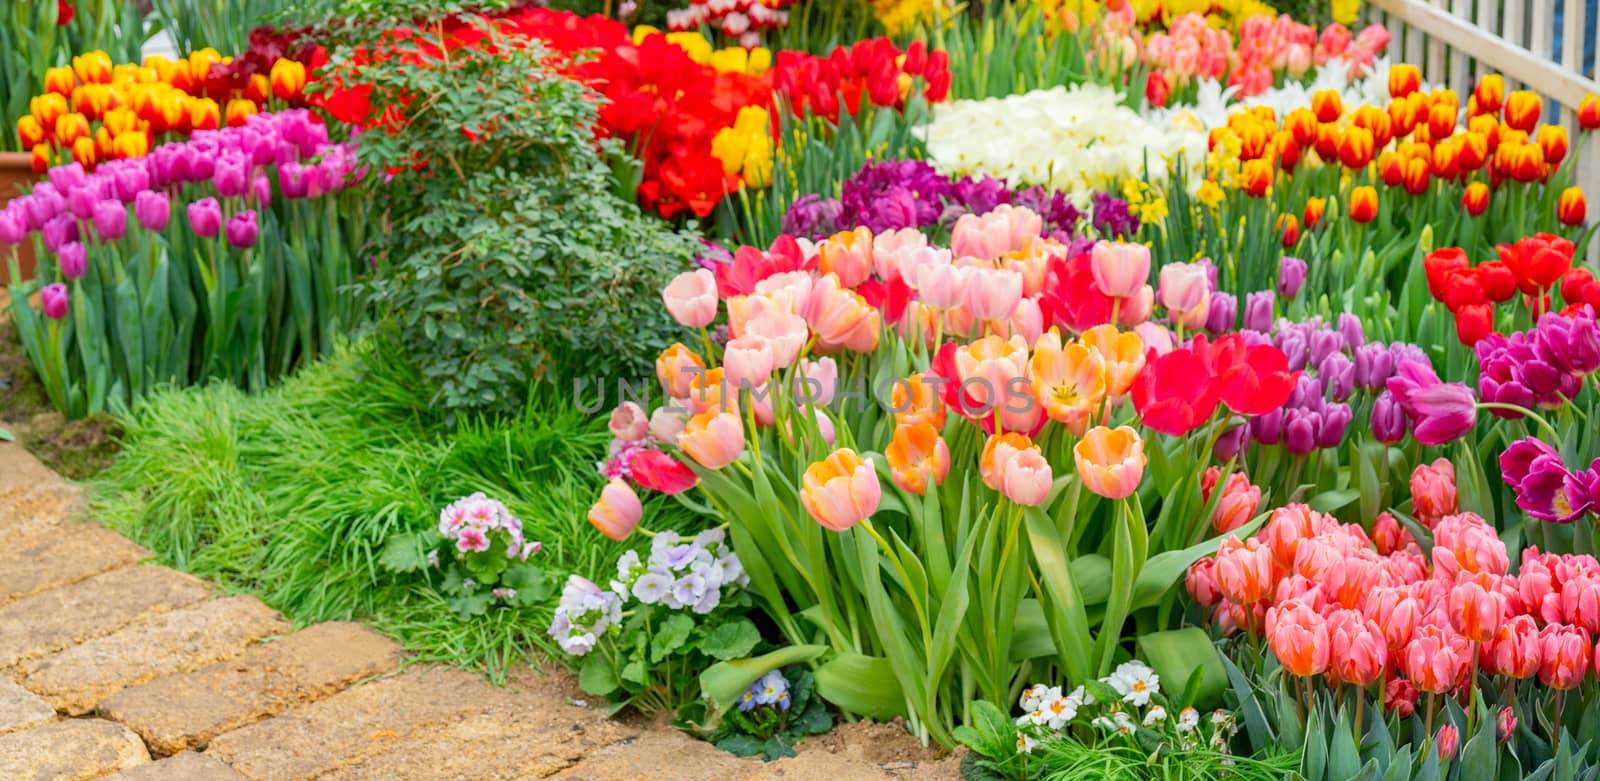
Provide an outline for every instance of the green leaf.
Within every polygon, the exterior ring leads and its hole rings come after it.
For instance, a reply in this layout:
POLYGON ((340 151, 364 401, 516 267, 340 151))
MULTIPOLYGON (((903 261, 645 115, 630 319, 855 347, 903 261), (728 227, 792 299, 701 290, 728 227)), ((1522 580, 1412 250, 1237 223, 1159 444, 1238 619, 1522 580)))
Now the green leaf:
POLYGON ((734 734, 719 740, 715 743, 716 747, 740 757, 752 757, 761 754, 765 751, 765 742, 751 736, 742 734, 734 734))
POLYGON ((1312 509, 1326 513, 1334 513, 1361 498, 1361 493, 1358 489, 1348 488, 1322 492, 1310 498, 1307 503, 1312 509))
POLYGON ((427 552, 423 550, 419 534, 402 534, 390 537, 385 543, 379 559, 380 564, 390 570, 398 572, 411 572, 422 569, 428 566, 427 552))
MULTIPOLYGON (((1225 536, 1218 536, 1183 549, 1165 551, 1150 557, 1141 570, 1134 586, 1134 597, 1130 610, 1137 610, 1158 604, 1165 593, 1183 576, 1187 569, 1202 557, 1214 554, 1225 536)), ((1243 539, 1261 527, 1271 516, 1265 512, 1230 533, 1243 539)))
POLYGON ((620 684, 612 665, 599 653, 592 652, 585 657, 579 673, 579 683, 582 690, 591 695, 606 696, 617 690, 620 684))
POLYGON ((648 671, 642 659, 634 659, 625 664, 621 672, 620 676, 622 683, 630 683, 636 686, 644 686, 648 681, 648 671))
POLYGON ((1094 676, 1090 666, 1092 642, 1086 610, 1065 553, 1066 547, 1053 520, 1036 507, 1025 508, 1025 523, 1036 562, 1042 577, 1040 599, 1056 645, 1057 658, 1070 680, 1085 681, 1094 676))
POLYGON ((817 693, 842 710, 880 721, 887 721, 899 716, 905 716, 906 704, 904 694, 888 659, 844 652, 835 655, 815 671, 817 693))
POLYGON ((821 734, 832 728, 833 720, 820 700, 810 703, 798 718, 793 719, 790 723, 789 728, 798 735, 808 735, 821 734))
POLYGON ((682 613, 674 613, 662 622, 655 630, 650 646, 650 662, 654 664, 660 662, 684 646, 690 634, 694 629, 694 619, 682 613))
POLYGON ((1360 755, 1353 732, 1351 721, 1341 712, 1336 719, 1333 733, 1329 739, 1326 776, 1331 781, 1339 781, 1353 778, 1361 771, 1360 755))
POLYGON ((761 639, 759 631, 749 619, 739 618, 719 625, 700 640, 698 646, 700 651, 722 662, 747 656, 759 644, 761 639))
POLYGON ((1205 631, 1194 627, 1141 635, 1137 641, 1138 656, 1156 670, 1165 689, 1176 687, 1189 680, 1196 673, 1200 674, 1194 700, 1186 703, 1204 711, 1219 701, 1228 684, 1228 675, 1221 658, 1205 631))
POLYGON ((774 735, 765 742, 764 747, 765 756, 768 761, 796 756, 796 752, 778 735, 774 735))
POLYGON ((712 665, 700 674, 701 694, 717 708, 712 715, 713 720, 736 705, 739 697, 752 683, 771 670, 814 659, 826 652, 829 647, 821 645, 798 645, 783 648, 758 657, 720 662, 712 665))
POLYGON ((1327 737, 1324 733, 1324 727, 1321 716, 1321 708, 1311 706, 1306 728, 1305 742, 1302 755, 1301 774, 1310 781, 1317 781, 1324 778, 1327 767, 1328 751, 1327 737))
POLYGON ((1004 760, 1016 753, 1015 726, 997 706, 985 700, 979 700, 972 703, 972 724, 959 727, 954 731, 955 738, 977 754, 993 760, 1004 760))

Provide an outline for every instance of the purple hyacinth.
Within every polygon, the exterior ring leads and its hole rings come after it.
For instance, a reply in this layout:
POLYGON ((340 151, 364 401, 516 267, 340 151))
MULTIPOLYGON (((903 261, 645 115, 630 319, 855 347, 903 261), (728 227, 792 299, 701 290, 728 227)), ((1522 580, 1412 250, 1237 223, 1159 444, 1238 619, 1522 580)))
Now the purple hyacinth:
POLYGON ((1096 192, 1092 197, 1091 208, 1095 230, 1103 237, 1131 237, 1139 231, 1141 223, 1138 217, 1132 213, 1128 203, 1124 200, 1103 192, 1096 192))

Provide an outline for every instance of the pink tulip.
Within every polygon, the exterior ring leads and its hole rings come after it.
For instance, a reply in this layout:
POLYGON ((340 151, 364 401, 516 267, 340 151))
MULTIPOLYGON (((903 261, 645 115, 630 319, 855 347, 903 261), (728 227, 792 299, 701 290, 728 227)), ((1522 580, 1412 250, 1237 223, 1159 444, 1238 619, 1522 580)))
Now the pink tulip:
POLYGON ((1459 686, 1467 674, 1471 650, 1468 640, 1452 630, 1426 624, 1418 629, 1413 639, 1402 649, 1399 664, 1401 670, 1420 690, 1436 694, 1446 693, 1459 686))
POLYGON ((1562 613, 1565 621, 1592 633, 1600 632, 1600 572, 1589 571, 1580 573, 1563 583, 1561 589, 1562 613))
POLYGON ((680 447, 688 457, 708 469, 719 469, 735 461, 744 451, 744 431, 738 415, 732 412, 720 412, 712 410, 694 416, 679 435, 677 440, 680 447))
POLYGON ((1268 609, 1266 616, 1266 636, 1269 646, 1285 669, 1294 676, 1307 677, 1324 672, 1328 668, 1330 652, 1330 639, 1326 619, 1312 608, 1296 600, 1290 600, 1268 609))
POLYGON ((1397 651, 1405 646, 1412 638, 1420 617, 1420 604, 1404 588, 1376 588, 1368 595, 1363 606, 1363 613, 1382 629, 1387 646, 1390 651, 1397 651))
POLYGON ((1328 617, 1327 624, 1331 650, 1328 671, 1330 679, 1354 684, 1363 688, 1375 681, 1385 671, 1387 663, 1387 644, 1380 627, 1357 610, 1334 610, 1328 617))
POLYGON ((1353 609, 1360 608, 1374 588, 1378 586, 1383 574, 1383 565, 1376 555, 1366 549, 1360 552, 1367 555, 1347 556, 1336 562, 1325 574, 1324 590, 1333 601, 1346 608, 1353 609))
POLYGON ((1410 488, 1413 501, 1413 516, 1426 527, 1430 529, 1442 518, 1456 513, 1458 504, 1453 466, 1449 460, 1440 457, 1431 464, 1417 466, 1410 479, 1410 488))
POLYGON ((999 222, 1006 227, 1007 242, 1006 249, 1002 252, 1023 250, 1031 242, 1039 237, 1043 231, 1043 218, 1031 209, 1002 203, 984 216, 986 220, 999 222))
POLYGON ((651 436, 663 442, 676 442, 679 435, 687 425, 689 404, 687 400, 675 399, 653 411, 650 418, 648 431, 651 436))
POLYGON ((1052 484, 1053 477, 1051 467, 1037 447, 1019 451, 1002 466, 1001 492, 1014 503, 1026 506, 1040 506, 1047 500, 1052 484))
POLYGON ((1214 558, 1206 557, 1196 562, 1186 571, 1185 586, 1191 598, 1202 608, 1210 609, 1222 601, 1222 595, 1215 576, 1214 569, 1216 562, 1214 558))
POLYGON ((602 490, 600 497, 590 510, 587 517, 590 523, 605 536, 616 541, 626 540, 637 526, 642 516, 642 504, 628 483, 620 478, 613 478, 602 490))
POLYGON ((957 257, 969 257, 981 260, 994 260, 1011 249, 1010 226, 1004 218, 993 219, 967 214, 957 219, 951 234, 951 251, 957 257))
MULTIPOLYGON (((1259 487, 1252 486, 1244 472, 1235 472, 1229 477, 1216 510, 1212 518, 1212 528, 1219 533, 1227 533, 1245 524, 1253 517, 1260 502, 1261 492, 1259 487)), ((1209 502, 1216 483, 1220 479, 1221 469, 1214 466, 1207 469, 1202 478, 1202 502, 1209 502)))
POLYGON ((718 298, 715 274, 707 268, 678 274, 662 292, 662 297, 671 316, 682 325, 692 328, 702 328, 714 321, 718 310, 718 298))
POLYGON ((1011 270, 977 267, 971 271, 968 288, 968 304, 976 319, 996 321, 1009 319, 1021 300, 1023 289, 1023 279, 1021 274, 1011 270))
POLYGON ((936 309, 946 310, 968 301, 969 269, 944 261, 922 265, 917 268, 914 287, 917 291, 922 302, 936 309))
POLYGON ((836 275, 829 274, 817 279, 802 313, 815 334, 818 349, 826 353, 846 348, 859 352, 870 352, 876 349, 880 335, 881 321, 879 310, 869 305, 861 295, 843 286, 836 275))
POLYGON ((1153 350, 1158 356, 1171 352, 1174 347, 1173 338, 1169 329, 1151 321, 1145 321, 1134 327, 1134 331, 1149 350, 1153 350))
POLYGON ((833 531, 842 532, 868 518, 877 510, 881 497, 881 486, 873 462, 860 457, 851 449, 836 450, 822 461, 812 464, 805 472, 800 497, 802 504, 818 523, 833 531))
POLYGON ((1395 677, 1389 680, 1385 685, 1383 701, 1385 710, 1395 714, 1404 719, 1413 715, 1418 700, 1419 694, 1417 687, 1410 681, 1404 678, 1395 677))
POLYGON ((626 442, 633 442, 644 438, 649 429, 649 420, 640 406, 632 401, 625 401, 614 410, 609 419, 608 427, 613 437, 626 442))
POLYGON ((1220 544, 1214 570, 1219 590, 1230 602, 1243 605, 1250 605, 1266 599, 1276 584, 1277 577, 1272 550, 1253 537, 1242 543, 1234 536, 1230 536, 1220 544))
POLYGON ((46 286, 40 291, 41 305, 42 312, 45 317, 52 320, 61 320, 66 317, 68 309, 68 289, 65 284, 57 282, 46 286))
POLYGON ((1386 556, 1396 551, 1410 548, 1416 545, 1416 541, 1409 531, 1402 527, 1390 513, 1384 511, 1375 519, 1372 530, 1371 537, 1378 552, 1386 556))
POLYGON ((1509 706, 1505 706, 1500 710, 1496 720, 1497 728, 1497 740, 1501 743, 1506 743, 1515 735, 1517 723, 1513 708, 1509 706))
POLYGON ((1510 567, 1505 545, 1499 538, 1497 532, 1478 515, 1469 512, 1443 517, 1435 527, 1432 554, 1436 575, 1447 581, 1454 581, 1459 572, 1505 575, 1510 567))
POLYGON ((1454 628, 1469 640, 1475 642, 1484 642, 1492 638, 1503 620, 1506 610, 1506 597, 1498 591, 1497 577, 1485 574, 1462 576, 1451 589, 1447 601, 1450 620, 1454 628))
POLYGON ((829 356, 814 360, 808 359, 801 360, 798 368, 803 379, 797 377, 795 392, 796 400, 801 403, 810 403, 820 406, 826 406, 832 403, 837 393, 838 377, 838 369, 836 361, 829 356))
POLYGON ((805 320, 795 314, 774 310, 770 310, 761 313, 745 324, 745 334, 763 340, 772 352, 774 369, 787 368, 795 363, 809 336, 809 331, 805 320))
MULTIPOLYGON (((1129 297, 1122 299, 1119 305, 1118 323, 1125 327, 1135 328, 1149 321, 1153 313, 1154 300, 1155 296, 1153 288, 1149 285, 1144 285, 1129 297)), ((1209 305, 1205 311, 1209 314, 1209 305)))
POLYGON ((1259 535, 1271 549, 1279 564, 1286 568, 1294 565, 1299 544, 1302 540, 1322 534, 1333 526, 1323 515, 1312 510, 1305 504, 1291 504, 1273 510, 1268 522, 1259 535))
POLYGON ((736 389, 764 385, 772 373, 774 366, 774 352, 767 340, 752 334, 747 334, 728 341, 724 352, 723 361, 724 377, 736 389))
POLYGON ((1044 331, 1044 317, 1037 297, 1021 299, 1010 317, 1009 326, 1009 335, 1020 335, 1029 346, 1036 344, 1044 331))
POLYGON ((1592 651, 1589 633, 1578 627, 1560 624, 1554 624, 1544 627, 1539 636, 1541 660, 1538 679, 1545 685, 1555 689, 1568 690, 1579 686, 1587 674, 1591 663, 1592 651))
POLYGON ((1292 574, 1278 581, 1272 595, 1272 602, 1280 603, 1293 599, 1304 603, 1320 613, 1331 604, 1325 594, 1321 585, 1301 575, 1292 574))
POLYGON ((1487 673, 1517 679, 1524 679, 1532 676, 1538 672, 1541 660, 1541 643, 1537 624, 1533 618, 1525 614, 1515 616, 1498 627, 1492 637, 1481 646, 1479 656, 1481 668, 1487 673))
POLYGON ((1441 762, 1447 763, 1454 758, 1459 747, 1459 734, 1457 728, 1452 724, 1441 725, 1437 735, 1438 756, 1441 762))
POLYGON ((1095 243, 1091 253, 1091 268, 1096 285, 1104 295, 1116 298, 1126 298, 1136 296, 1146 285, 1150 272, 1151 258, 1149 248, 1140 244, 1104 241, 1095 243))
POLYGON ((1198 263, 1172 263, 1161 267, 1159 274, 1160 289, 1159 296, 1162 306, 1174 312, 1188 312, 1194 310, 1201 310, 1203 319, 1210 290, 1209 278, 1205 267, 1198 263))
POLYGON ((907 261, 919 251, 929 247, 925 233, 910 227, 878 233, 873 239, 872 256, 877 271, 886 283, 904 279, 909 283, 910 279, 906 272, 907 261))
POLYGON ((841 232, 830 237, 818 245, 818 268, 821 274, 835 274, 845 287, 853 288, 870 278, 873 268, 873 241, 871 232, 866 227, 858 227, 853 230, 841 232))

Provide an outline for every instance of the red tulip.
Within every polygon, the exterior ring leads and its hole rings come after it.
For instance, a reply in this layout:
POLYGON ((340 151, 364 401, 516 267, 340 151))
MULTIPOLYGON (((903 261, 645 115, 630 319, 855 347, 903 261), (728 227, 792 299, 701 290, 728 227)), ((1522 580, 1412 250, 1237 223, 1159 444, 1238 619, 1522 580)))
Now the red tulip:
POLYGON ((1435 300, 1445 302, 1445 278, 1456 270, 1470 268, 1470 262, 1467 258, 1464 250, 1454 247, 1444 247, 1429 253, 1424 259, 1424 267, 1430 293, 1435 300))
MULTIPOLYGON (((1289 370, 1288 359, 1281 349, 1271 345, 1245 346, 1242 337, 1234 333, 1209 346, 1209 354, 1221 401, 1237 414, 1250 416, 1267 414, 1286 403, 1297 385, 1300 372, 1289 370)), ((1196 339, 1196 349, 1206 349, 1203 336, 1196 339)))
POLYGON ((1479 279, 1489 300, 1494 303, 1503 303, 1512 299, 1517 291, 1516 276, 1506 263, 1499 260, 1484 262, 1478 266, 1479 279))
POLYGON ((1183 436, 1202 425, 1210 418, 1219 400, 1218 384, 1211 370, 1211 362, 1192 348, 1179 348, 1159 357, 1149 356, 1145 367, 1130 389, 1135 409, 1147 427, 1172 436, 1183 436))
POLYGON ((1477 268, 1464 267, 1450 272, 1444 278, 1444 295, 1443 302, 1450 311, 1455 312, 1465 306, 1487 303, 1488 297, 1477 268))
POLYGON ((1572 268, 1574 245, 1568 240, 1546 233, 1542 233, 1532 237, 1526 237, 1511 245, 1502 244, 1497 247, 1500 257, 1517 277, 1519 289, 1525 294, 1532 295, 1548 289, 1558 281, 1572 268))
POLYGON ((1464 305, 1455 312, 1457 336, 1463 345, 1471 347, 1493 332, 1493 305, 1486 303, 1464 305))

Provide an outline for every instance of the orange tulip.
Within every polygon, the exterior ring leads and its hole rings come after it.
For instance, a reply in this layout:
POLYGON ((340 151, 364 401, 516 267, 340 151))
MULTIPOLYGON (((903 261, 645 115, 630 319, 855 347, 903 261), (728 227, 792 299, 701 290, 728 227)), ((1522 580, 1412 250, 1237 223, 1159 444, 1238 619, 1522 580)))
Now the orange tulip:
POLYGON ((1463 194, 1462 205, 1469 215, 1475 217, 1480 215, 1488 208, 1490 191, 1486 183, 1474 181, 1468 184, 1463 194))
POLYGON ((1388 84, 1391 97, 1396 98, 1403 98, 1421 88, 1421 74, 1419 69, 1415 66, 1407 64, 1397 64, 1390 67, 1388 84))
POLYGON ((636 494, 626 481, 620 478, 613 478, 602 490, 600 497, 588 512, 587 520, 607 538, 617 541, 625 540, 637 527, 642 516, 642 505, 636 494))
POLYGON ((1563 190, 1558 197, 1556 212, 1558 219, 1563 225, 1574 226, 1582 224, 1586 218, 1587 210, 1585 195, 1581 187, 1573 186, 1563 190))
POLYGON ((1098 409, 1106 393, 1107 371, 1104 359, 1097 350, 1075 341, 1063 346, 1058 332, 1053 327, 1036 342, 1029 366, 1029 375, 1035 397, 1051 419, 1064 424, 1078 433, 1086 428, 1089 419, 1098 409))
POLYGON ((1516 181, 1526 184, 1541 180, 1547 171, 1541 147, 1536 144, 1523 144, 1502 145, 1502 150, 1510 149, 1511 151, 1507 159, 1507 174, 1516 181))
POLYGON ((1126 395, 1137 376, 1143 370, 1146 360, 1145 344, 1138 334, 1132 331, 1121 332, 1114 325, 1104 324, 1090 329, 1081 335, 1079 341, 1100 354, 1106 370, 1105 392, 1114 399, 1126 395))
POLYGON ((49 144, 45 143, 35 144, 31 149, 31 154, 30 159, 32 171, 37 174, 44 174, 51 166, 51 148, 49 144))
POLYGON ((1331 645, 1325 619, 1320 613, 1299 599, 1289 599, 1268 609, 1266 616, 1266 636, 1269 646, 1286 671, 1301 678, 1323 673, 1328 667, 1331 645))
POLYGON ((30 101, 30 114, 36 118, 43 127, 53 130, 59 118, 69 112, 70 108, 67 98, 54 92, 32 97, 30 101))
POLYGON ((60 116, 54 124, 56 144, 64 148, 70 147, 80 138, 91 138, 90 129, 87 119, 82 114, 74 113, 68 113, 60 116))
POLYGON ((879 310, 868 303, 864 297, 843 285, 837 274, 827 274, 816 280, 804 306, 804 317, 815 334, 817 348, 823 352, 833 352, 843 349, 866 353, 876 349, 880 337, 881 317, 879 310))
POLYGON ((1489 149, 1487 137, 1477 132, 1469 132, 1457 137, 1457 148, 1458 152, 1457 169, 1460 174, 1466 174, 1479 169, 1489 158, 1489 149))
POLYGON ((1370 222, 1377 217, 1379 209, 1378 193, 1372 186, 1360 186, 1353 189, 1350 196, 1349 211, 1350 218, 1355 222, 1363 224, 1370 222))
POLYGON ((143 129, 142 122, 131 108, 121 107, 109 110, 102 119, 102 123, 114 137, 118 135, 143 129))
POLYGON ((1540 148, 1545 162, 1552 166, 1558 166, 1566 156, 1568 149, 1568 136, 1565 128, 1559 125, 1545 125, 1538 128, 1536 136, 1536 141, 1540 148))
POLYGON ((1090 430, 1074 447, 1074 459, 1079 477, 1085 487, 1098 495, 1112 499, 1124 498, 1136 492, 1142 478, 1146 462, 1143 441, 1133 428, 1124 426, 1113 429, 1102 426, 1090 430))
POLYGON ((891 406, 899 426, 912 426, 923 423, 928 424, 938 430, 942 430, 946 420, 946 410, 944 404, 932 385, 924 381, 923 375, 915 374, 894 383, 891 390, 891 406))
POLYGON ((273 65, 270 72, 271 91, 279 100, 289 101, 299 100, 307 83, 307 74, 305 66, 298 61, 280 58, 273 65))
POLYGON ((37 117, 30 114, 22 116, 17 122, 17 133, 22 148, 29 149, 45 141, 47 137, 47 132, 37 117))
POLYGON ((73 160, 81 165, 87 170, 92 170, 98 160, 94 139, 89 136, 81 136, 71 143, 71 155, 73 160))
POLYGON ((1356 126, 1366 128, 1372 135, 1373 143, 1375 148, 1380 149, 1386 147, 1393 136, 1393 124, 1388 114, 1381 109, 1371 106, 1363 106, 1358 108, 1354 116, 1353 122, 1356 126))
POLYGON ((1397 187, 1403 184, 1405 176, 1405 160, 1393 151, 1385 151, 1377 158, 1377 168, 1380 180, 1388 187, 1397 187))
POLYGON ((266 101, 272 92, 272 87, 267 76, 259 73, 249 76, 242 94, 243 98, 259 106, 266 101))
POLYGON ((1326 208, 1326 198, 1312 196, 1307 199, 1302 218, 1305 229, 1309 230, 1314 229, 1319 225, 1326 208))
POLYGON ((104 125, 96 128, 92 136, 95 147, 97 159, 113 159, 115 155, 114 140, 110 131, 104 125))
POLYGON ((230 99, 226 105, 224 116, 227 125, 231 127, 239 127, 244 125, 247 118, 258 112, 257 104, 253 101, 241 99, 230 99))
POLYGON ((694 374, 690 382, 687 398, 689 409, 696 414, 708 411, 728 412, 738 412, 738 397, 739 387, 729 382, 724 368, 719 367, 694 374))
POLYGON ((221 111, 216 101, 209 98, 199 98, 192 101, 190 108, 190 127, 194 130, 214 130, 221 126, 221 111))
POLYGON ((1486 116, 1473 117, 1468 120, 1468 129, 1471 133, 1483 136, 1487 143, 1488 151, 1491 155, 1497 146, 1501 137, 1501 125, 1495 118, 1486 116))
POLYGON ((824 240, 818 249, 818 269, 821 274, 836 274, 841 285, 847 288, 855 288, 871 276, 873 269, 873 236, 866 227, 859 227, 854 230, 840 232, 824 240))
POLYGON ((1247 161, 1259 159, 1263 157, 1271 146, 1272 132, 1271 128, 1261 123, 1251 123, 1239 132, 1241 150, 1239 159, 1247 161))
POLYGON ((1298 218, 1293 214, 1281 214, 1278 220, 1278 226, 1282 232, 1282 246, 1286 249, 1291 249, 1297 244, 1300 236, 1300 227, 1298 218))
POLYGON ((1262 159, 1246 161, 1242 168, 1240 178, 1241 188, 1250 196, 1259 198, 1267 196, 1273 182, 1273 170, 1271 161, 1262 159))
POLYGON ((658 380, 663 389, 674 399, 688 399, 691 385, 698 376, 704 373, 705 363, 701 357, 680 343, 675 343, 663 351, 654 363, 658 380))
POLYGON ((1403 136, 1411 133, 1417 121, 1417 111, 1414 104, 1407 100, 1395 100, 1388 103, 1387 113, 1390 119, 1393 136, 1403 136))
MULTIPOLYGON (((186 130, 189 114, 189 106, 191 99, 182 92, 174 89, 161 92, 153 104, 157 116, 151 120, 153 125, 162 132, 186 130)), ((245 103, 254 114, 254 104, 246 103, 245 103)))
POLYGON ((1013 431, 989 437, 980 459, 980 472, 986 484, 1019 505, 1038 506, 1047 502, 1053 479, 1051 467, 1038 447, 1026 436, 1013 431))
POLYGON ((1539 120, 1543 110, 1541 98, 1535 92, 1520 90, 1511 93, 1505 101, 1504 112, 1505 123, 1511 127, 1531 134, 1539 120))
POLYGON ((1318 121, 1325 124, 1336 122, 1344 111, 1339 93, 1334 90, 1320 90, 1312 95, 1312 109, 1318 121))
POLYGON ((874 465, 851 450, 842 448, 835 451, 825 459, 809 466, 805 473, 800 497, 802 504, 817 522, 832 531, 843 532, 872 515, 877 509, 881 499, 881 486, 874 465))
POLYGON ((1006 431, 1032 431, 1042 419, 1043 411, 1032 399, 1027 377, 1029 356, 1026 342, 1019 334, 1006 340, 997 335, 989 335, 956 349, 954 353, 955 368, 960 381, 961 412, 967 416, 993 418, 998 410, 1001 427, 1006 431), (1018 393, 1028 393, 1028 398, 1021 398, 1018 393))
POLYGON ((1345 129, 1339 140, 1338 149, 1339 159, 1347 168, 1356 169, 1363 169, 1372 161, 1374 150, 1374 138, 1370 130, 1357 126, 1352 126, 1345 129))
POLYGON ((1318 137, 1318 123, 1316 115, 1308 109, 1302 107, 1294 110, 1287 115, 1284 126, 1293 136, 1297 144, 1303 148, 1313 147, 1318 137))
POLYGON ((1452 139, 1434 146, 1430 159, 1422 161, 1426 169, 1431 162, 1431 168, 1434 175, 1441 179, 1449 180, 1454 178, 1459 171, 1460 146, 1452 139))
POLYGON ((1577 120, 1580 127, 1584 130, 1594 130, 1600 127, 1600 95, 1589 93, 1582 98, 1577 112, 1577 120))
POLYGON ((893 482, 904 491, 918 495, 926 495, 930 474, 935 485, 942 484, 950 469, 950 457, 947 445, 933 426, 927 423, 897 426, 891 442, 884 452, 890 467, 893 482))
POLYGON ((1504 102, 1505 96, 1505 85, 1504 78, 1499 74, 1487 74, 1480 79, 1475 87, 1474 94, 1477 110, 1482 115, 1494 115, 1498 114, 1504 102))
MULTIPOLYGON (((212 67, 222 61, 220 54, 214 49, 210 47, 191 52, 187 60, 187 77, 191 81, 191 85, 206 82, 212 67)), ((179 86, 175 82, 173 86, 179 86)))
POLYGON ((1318 124, 1315 148, 1321 160, 1330 163, 1338 161, 1338 149, 1341 136, 1338 126, 1332 123, 1318 124))
POLYGON ((76 86, 76 80, 72 68, 63 66, 47 69, 45 77, 45 91, 65 96, 70 96, 76 86))
POLYGON ((685 455, 707 469, 719 469, 737 460, 744 450, 744 431, 738 415, 733 412, 720 412, 709 410, 693 416, 678 437, 678 445, 685 455))
POLYGON ((1430 137, 1434 143, 1450 137, 1454 132, 1457 126, 1457 108, 1451 104, 1435 103, 1430 109, 1428 115, 1428 129, 1430 137))
POLYGON ((79 81, 85 84, 105 84, 111 81, 113 69, 113 63, 109 55, 102 51, 97 50, 72 58, 72 69, 79 81))
POLYGON ((1272 145, 1278 150, 1278 158, 1280 167, 1287 172, 1292 172, 1300 160, 1302 153, 1301 146, 1296 142, 1292 133, 1285 130, 1281 130, 1274 134, 1272 145))
POLYGON ((120 159, 144 157, 149 154, 150 140, 148 135, 142 131, 135 130, 116 135, 113 141, 114 156, 120 159))

